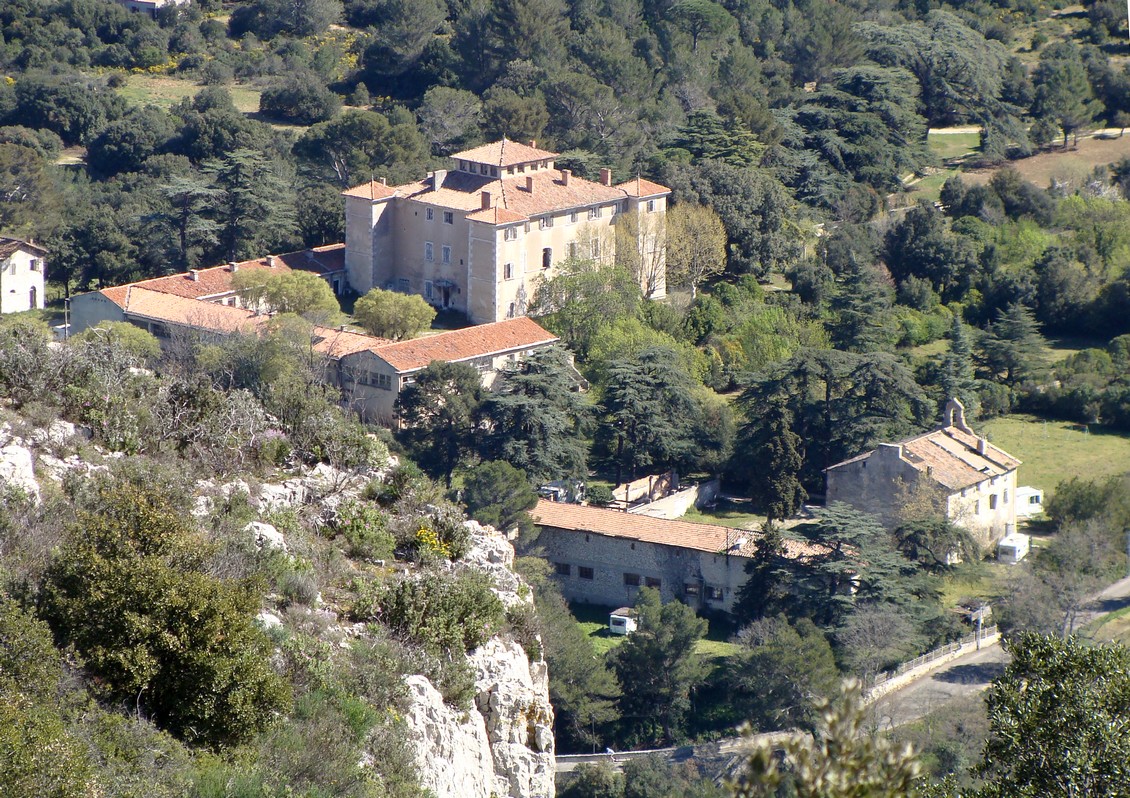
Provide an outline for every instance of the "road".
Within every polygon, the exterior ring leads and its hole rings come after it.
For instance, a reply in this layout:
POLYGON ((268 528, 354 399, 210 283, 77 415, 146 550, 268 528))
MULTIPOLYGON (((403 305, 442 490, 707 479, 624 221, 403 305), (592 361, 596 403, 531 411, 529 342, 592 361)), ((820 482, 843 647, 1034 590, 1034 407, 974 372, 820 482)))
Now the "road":
MULTIPOLYGON (((871 707, 879 730, 889 730, 919 719, 952 701, 987 689, 993 679, 1002 674, 1009 657, 998 643, 961 656, 906 686, 882 697, 871 707)), ((720 764, 739 756, 746 743, 741 738, 728 738, 718 742, 704 745, 587 756, 557 756, 557 774, 566 773, 582 763, 610 762, 615 766, 630 758, 658 754, 674 762, 691 759, 711 761, 720 764)), ((1075 627, 1079 629, 1104 615, 1130 605, 1130 576, 1109 586, 1099 593, 1078 616, 1075 627)))

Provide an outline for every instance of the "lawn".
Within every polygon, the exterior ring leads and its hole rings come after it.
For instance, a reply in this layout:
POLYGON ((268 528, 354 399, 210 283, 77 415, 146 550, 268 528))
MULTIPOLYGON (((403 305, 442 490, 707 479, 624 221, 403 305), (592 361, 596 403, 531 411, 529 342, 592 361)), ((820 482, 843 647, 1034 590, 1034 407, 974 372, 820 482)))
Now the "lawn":
POLYGON ((968 132, 968 128, 955 128, 952 133, 945 129, 939 129, 931 130, 928 134, 928 144, 931 151, 944 161, 962 157, 976 151, 980 144, 980 132, 968 132))
POLYGON ((713 524, 735 528, 746 529, 759 529, 767 519, 764 515, 755 514, 749 511, 748 503, 739 503, 720 498, 713 509, 706 509, 690 508, 680 520, 697 523, 713 524))
MULTIPOLYGON (((1119 137, 1116 132, 1113 137, 1097 137, 1080 139, 1077 146, 1065 148, 1059 147, 1022 159, 1011 161, 1007 165, 1015 169, 1026 179, 1040 187, 1047 187, 1053 179, 1073 185, 1080 185, 1096 166, 1110 164, 1130 155, 1130 136, 1119 137)), ((967 185, 987 183, 994 173, 995 169, 962 172, 962 179, 967 185)))
MULTIPOLYGON (((124 85, 117 89, 118 94, 127 100, 138 105, 153 105, 167 109, 186 97, 193 97, 204 87, 195 82, 167 76, 131 74, 124 85)), ((258 112, 261 92, 248 86, 233 84, 226 87, 231 94, 234 105, 240 112, 248 114, 258 112)))
MULTIPOLYGON (((597 655, 603 656, 611 649, 623 642, 624 636, 611 635, 608 631, 608 616, 611 608, 591 604, 575 603, 570 605, 570 609, 577 621, 588 637, 597 655)), ((698 642, 695 652, 704 657, 710 659, 719 659, 736 653, 740 648, 737 644, 727 642, 732 629, 712 623, 706 637, 698 642)))
POLYGON ((991 442, 1022 460, 1018 480, 1019 484, 1036 486, 1051 494, 1059 482, 1076 476, 1086 479, 1093 479, 1130 472, 1130 438, 1095 425, 1086 428, 1074 423, 1061 421, 1045 421, 1028 415, 1011 415, 986 421, 980 430, 991 442))
POLYGON ((931 202, 939 200, 942 187, 949 178, 959 173, 956 169, 948 169, 934 173, 912 183, 908 186, 909 190, 905 196, 907 205, 913 205, 920 199, 925 199, 931 202))
POLYGON ((1079 631, 1079 635, 1096 641, 1111 641, 1126 644, 1130 643, 1130 607, 1125 607, 1101 618, 1079 631))

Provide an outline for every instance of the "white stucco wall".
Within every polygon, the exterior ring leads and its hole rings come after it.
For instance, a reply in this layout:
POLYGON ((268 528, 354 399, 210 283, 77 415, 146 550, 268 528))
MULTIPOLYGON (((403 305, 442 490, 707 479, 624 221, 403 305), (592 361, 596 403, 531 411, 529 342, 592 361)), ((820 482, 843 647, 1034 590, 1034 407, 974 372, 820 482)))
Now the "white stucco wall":
POLYGON ((0 314, 14 313, 44 308, 45 271, 45 258, 41 253, 30 250, 19 249, 0 263, 0 314))

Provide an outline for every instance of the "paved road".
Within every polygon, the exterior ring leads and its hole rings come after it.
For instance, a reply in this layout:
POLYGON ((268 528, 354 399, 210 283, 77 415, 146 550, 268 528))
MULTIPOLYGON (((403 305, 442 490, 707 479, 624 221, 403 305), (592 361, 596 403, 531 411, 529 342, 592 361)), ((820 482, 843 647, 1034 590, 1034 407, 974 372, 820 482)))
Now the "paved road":
MULTIPOLYGON (((998 643, 962 656, 910 684, 879 699, 872 708, 879 730, 889 730, 919 719, 953 700, 983 691, 1003 671, 1009 656, 998 643)), ((673 761, 683 761, 690 758, 723 761, 737 756, 744 746, 741 738, 728 738, 717 743, 699 746, 686 746, 646 752, 624 752, 613 755, 601 754, 583 757, 563 756, 557 758, 557 773, 566 773, 583 762, 610 762, 616 765, 627 759, 654 753, 660 754, 673 761)), ((1130 576, 1105 588, 1078 617, 1075 628, 1079 629, 1101 616, 1130 605, 1130 576)))

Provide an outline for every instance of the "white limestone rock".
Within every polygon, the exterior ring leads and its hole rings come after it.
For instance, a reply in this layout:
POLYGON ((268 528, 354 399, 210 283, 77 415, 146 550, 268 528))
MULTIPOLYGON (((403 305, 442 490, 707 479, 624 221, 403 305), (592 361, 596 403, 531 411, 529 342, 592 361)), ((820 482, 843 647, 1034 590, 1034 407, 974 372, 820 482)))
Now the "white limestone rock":
POLYGON ((261 550, 265 548, 276 549, 287 552, 287 545, 283 534, 271 524, 259 521, 253 521, 248 523, 244 530, 252 536, 257 549, 261 550))
POLYGON ((282 620, 278 615, 266 610, 261 610, 256 617, 256 620, 263 630, 269 630, 278 627, 282 625, 282 620))
POLYGON ((40 486, 35 476, 33 456, 31 450, 24 446, 11 443, 0 448, 0 481, 23 491, 37 502, 40 498, 40 486))
POLYGON ((491 746, 497 795, 512 798, 549 798, 554 795, 555 757, 552 731, 553 713, 548 696, 548 673, 544 662, 530 663, 521 645, 510 639, 493 638, 469 656, 476 675, 476 707, 483 718, 491 746))
POLYGON ((303 479, 292 479, 279 483, 267 483, 260 485, 257 501, 258 510, 262 513, 271 513, 294 508, 301 505, 306 501, 307 495, 303 479))
POLYGON ((512 570, 515 555, 513 547, 503 534, 491 527, 482 525, 474 521, 466 521, 465 526, 471 534, 471 547, 462 561, 464 567, 470 567, 486 572, 491 578, 494 584, 494 591, 506 608, 521 604, 532 603, 532 595, 528 589, 523 590, 521 578, 512 570))
POLYGON ((406 716, 409 729, 409 742, 413 749, 422 787, 436 795, 464 798, 491 798, 495 789, 494 767, 490 744, 482 716, 475 712, 465 713, 444 704, 442 696, 424 676, 414 675, 405 679, 411 701, 406 716))

